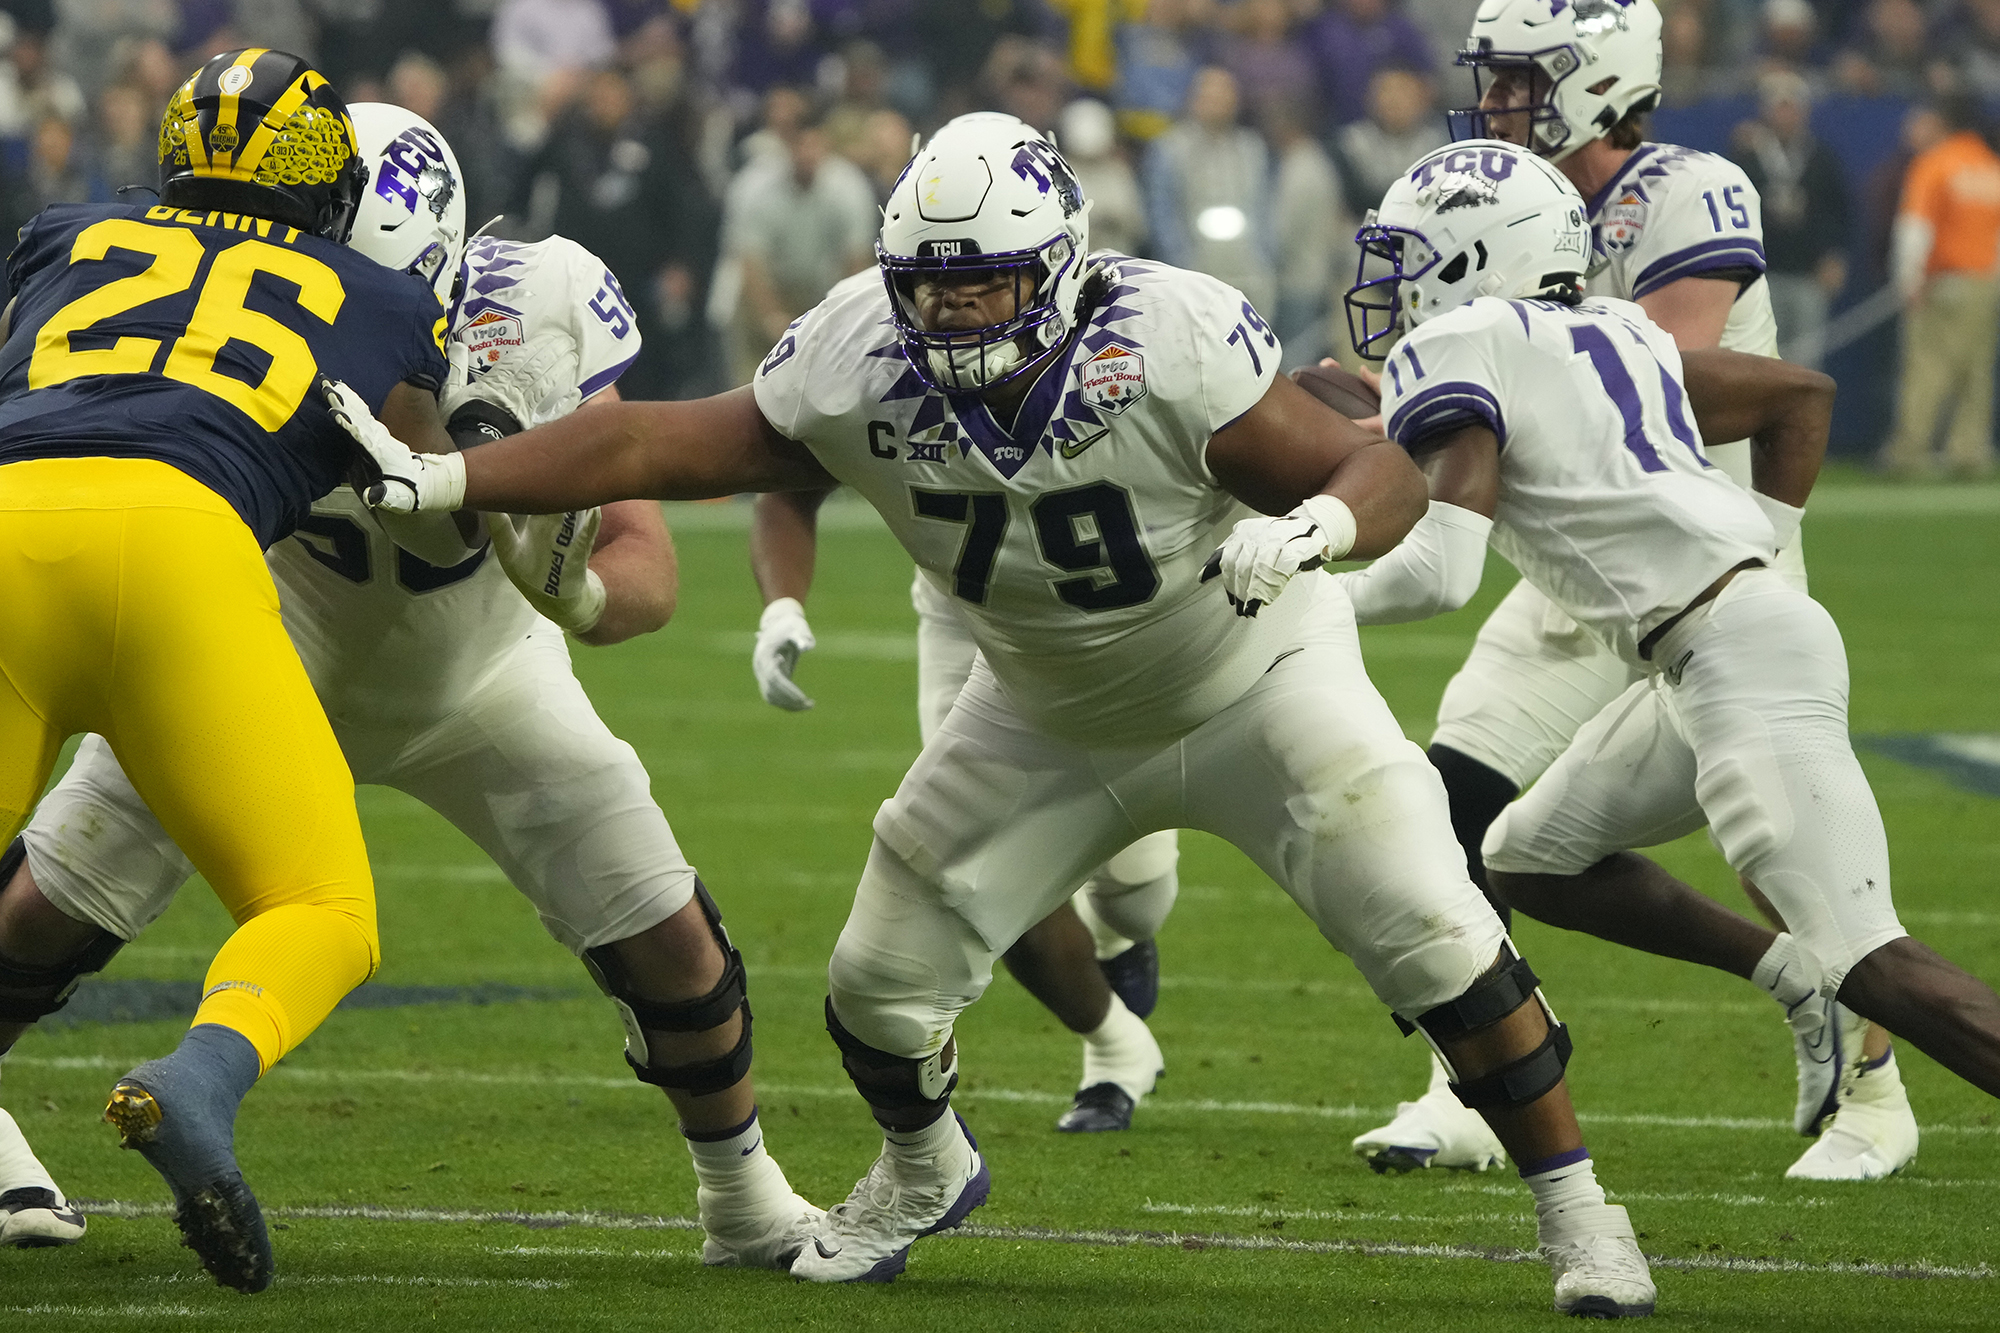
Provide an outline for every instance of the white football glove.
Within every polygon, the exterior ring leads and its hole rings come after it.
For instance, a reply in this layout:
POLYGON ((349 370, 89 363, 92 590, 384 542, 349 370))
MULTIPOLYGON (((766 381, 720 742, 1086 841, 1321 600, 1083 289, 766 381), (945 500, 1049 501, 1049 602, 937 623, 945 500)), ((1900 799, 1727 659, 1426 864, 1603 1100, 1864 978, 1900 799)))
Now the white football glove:
POLYGON ((593 509, 535 516, 489 515, 488 520, 494 551, 509 579, 536 610, 569 632, 585 633, 600 621, 606 604, 606 591, 601 577, 587 566, 601 523, 601 509, 593 509))
POLYGON ((558 329, 538 335, 478 374, 454 372, 439 402, 446 421, 468 400, 477 399, 499 406, 511 414, 524 430, 539 422, 557 419, 581 404, 577 384, 580 368, 580 350, 569 332, 558 329))
POLYGON ((815 647, 816 641, 799 602, 790 597, 774 600, 763 610, 753 653, 752 666, 761 696, 768 703, 788 711, 802 711, 814 707, 814 701, 793 682, 792 675, 801 654, 815 647))
POLYGON ((1357 523, 1348 507, 1336 497, 1317 494, 1283 516, 1254 518, 1240 521, 1202 569, 1202 582, 1220 576, 1229 601, 1239 616, 1254 617, 1263 606, 1275 601, 1295 575, 1343 558, 1353 547, 1357 523))
POLYGON ((379 476, 362 494, 368 505, 398 513, 451 511, 461 508, 465 489, 465 464, 461 454, 432 455, 415 453, 386 429, 374 416, 363 400, 342 382, 322 377, 319 385, 333 417, 364 450, 379 476))

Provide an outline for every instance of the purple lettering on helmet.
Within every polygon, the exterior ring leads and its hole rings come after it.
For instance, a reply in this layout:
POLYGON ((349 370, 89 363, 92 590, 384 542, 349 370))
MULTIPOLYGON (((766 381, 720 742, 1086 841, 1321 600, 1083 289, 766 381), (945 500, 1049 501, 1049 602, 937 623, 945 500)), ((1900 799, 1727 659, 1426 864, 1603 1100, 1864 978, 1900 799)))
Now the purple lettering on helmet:
POLYGON ((1036 184, 1039 193, 1047 194, 1051 185, 1050 179, 1043 171, 1037 154, 1031 151, 1033 146, 1032 142, 1018 150, 1012 162, 1012 170, 1019 176, 1036 184))
POLYGON ((1496 149, 1481 150, 1480 172, 1496 183, 1510 178, 1516 164, 1515 154, 1496 149))
POLYGON ((1434 157, 1420 163, 1412 170, 1409 176, 1410 181, 1417 185, 1420 189, 1430 184, 1440 165, 1440 159, 1434 157))
POLYGON ((386 158, 377 167, 374 191, 378 196, 393 203, 399 202, 412 213, 416 211, 419 201, 415 190, 392 161, 386 158))
POLYGON ((1040 193, 1045 195, 1054 189, 1066 215, 1072 215, 1082 207, 1082 192, 1080 184, 1059 154, 1045 140, 1027 140, 1017 151, 1011 165, 1013 171, 1024 179, 1035 183, 1040 193))
POLYGON ((1477 170, 1478 155, 1470 150, 1454 150, 1445 156, 1441 164, 1442 170, 1448 173, 1470 173, 1477 170))

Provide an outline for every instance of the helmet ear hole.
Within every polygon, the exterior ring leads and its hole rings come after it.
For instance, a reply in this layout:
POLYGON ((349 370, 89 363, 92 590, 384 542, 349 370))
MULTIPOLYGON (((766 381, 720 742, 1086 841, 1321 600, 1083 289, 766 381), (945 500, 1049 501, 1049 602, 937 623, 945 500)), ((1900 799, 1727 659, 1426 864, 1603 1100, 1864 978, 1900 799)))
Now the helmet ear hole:
POLYGON ((1462 251, 1438 273, 1438 279, 1445 284, 1454 284, 1465 276, 1468 266, 1468 254, 1462 251))

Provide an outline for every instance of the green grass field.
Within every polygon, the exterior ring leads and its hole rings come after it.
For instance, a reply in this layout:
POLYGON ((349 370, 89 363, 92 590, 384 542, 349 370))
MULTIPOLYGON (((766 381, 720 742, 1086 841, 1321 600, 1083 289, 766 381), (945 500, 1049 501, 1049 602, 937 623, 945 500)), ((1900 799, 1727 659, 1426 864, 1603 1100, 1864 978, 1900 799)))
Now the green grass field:
MULTIPOLYGON (((529 987, 539 998, 341 1011, 250 1096, 238 1128, 243 1168, 277 1223, 277 1285, 255 1299, 216 1289, 176 1242, 161 1181, 96 1118, 114 1077, 177 1040, 177 1021, 71 1024, 30 1033, 8 1061, 0 1095, 71 1195, 94 1202, 87 1241, 62 1251, 0 1252, 0 1328, 13 1329, 1052 1329, 1517 1329, 1552 1325, 1527 1194, 1512 1174, 1376 1177, 1348 1152, 1348 1139, 1422 1088, 1425 1060, 1284 896, 1229 846, 1186 834, 1180 904, 1161 937, 1166 982, 1155 1020, 1169 1073, 1129 1134, 1069 1137, 1050 1130, 1078 1073, 1077 1043, 1003 975, 964 1020, 961 1108, 989 1154, 993 1197, 964 1233, 919 1243, 906 1276, 889 1288, 814 1288, 774 1273, 703 1270, 688 1160, 663 1099, 626 1072, 614 1013, 471 844, 411 799, 370 787, 360 801, 380 885, 385 987, 529 987)), ((1657 1270, 1660 1326, 1685 1329, 2000 1329, 2000 1128, 1993 1103, 1906 1046, 1899 1058, 1925 1133, 1920 1159, 1897 1180, 1853 1187, 1794 1185, 1790 1043, 1772 1005, 1745 983, 1521 922, 1518 936, 1577 1040, 1571 1080, 1603 1181, 1629 1207, 1657 1270)), ((750 966, 768 1142, 801 1190, 826 1205, 843 1197, 878 1143, 820 1025, 825 963, 869 842, 869 820, 917 750, 909 564, 879 525, 837 521, 825 535, 813 617, 822 642, 800 673, 819 708, 787 716, 757 699, 746 660, 757 608, 731 509, 674 512, 684 574, 680 614, 665 632, 612 650, 576 649, 579 669, 608 722, 640 749, 679 837, 722 903, 750 966)), ((1807 524, 1814 587, 1847 634, 1856 734, 2000 731, 2000 491, 1875 490, 1834 479, 1807 524)), ((2000 805, 1921 769, 1863 752, 1891 834, 1898 901, 1912 930, 1985 978, 2000 979, 2000 805)), ((1371 671, 1412 735, 1424 740, 1441 687, 1511 575, 1496 564, 1477 606, 1446 619, 1366 634, 1371 671)), ((193 885, 161 924, 117 958, 109 979, 198 979, 229 921, 207 890, 193 885)), ((1701 837, 1661 849, 1668 866, 1738 907, 1733 879, 1701 837)))

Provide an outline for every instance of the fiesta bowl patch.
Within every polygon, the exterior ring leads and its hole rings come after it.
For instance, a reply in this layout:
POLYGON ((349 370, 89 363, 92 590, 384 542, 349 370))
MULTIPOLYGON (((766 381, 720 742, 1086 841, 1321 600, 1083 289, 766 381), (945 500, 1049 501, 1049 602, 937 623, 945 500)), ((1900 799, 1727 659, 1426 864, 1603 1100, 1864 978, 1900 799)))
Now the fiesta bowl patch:
POLYGON ((1614 251, 1627 250, 1637 243, 1646 224, 1649 208, 1635 193, 1627 192, 1618 200, 1604 209, 1599 221, 1599 234, 1604 248, 1614 251))
POLYGON ((1146 395, 1143 358, 1136 352, 1114 343, 1104 348, 1082 366, 1080 380, 1080 395, 1084 403, 1095 409, 1117 414, 1146 395))
POLYGON ((462 329, 459 336, 470 348, 472 365, 481 368, 497 363, 505 350, 521 347, 524 337, 522 322, 519 317, 492 310, 480 314, 462 329))

